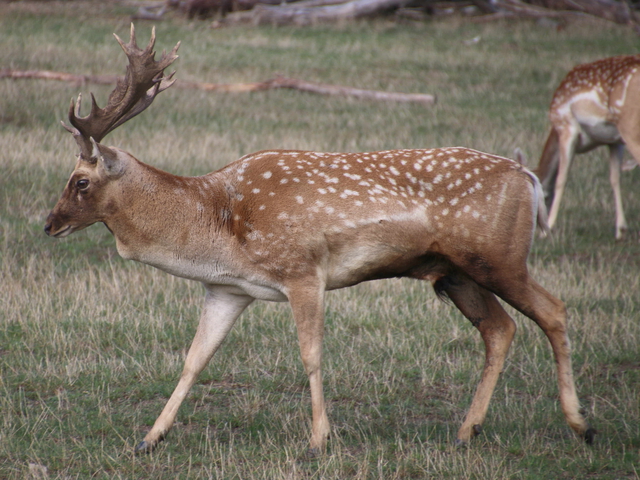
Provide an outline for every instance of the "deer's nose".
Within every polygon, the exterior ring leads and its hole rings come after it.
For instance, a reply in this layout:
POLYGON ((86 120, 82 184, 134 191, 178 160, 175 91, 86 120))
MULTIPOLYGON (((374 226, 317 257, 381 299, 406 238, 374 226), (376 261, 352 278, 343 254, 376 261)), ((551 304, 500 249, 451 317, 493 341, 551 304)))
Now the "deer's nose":
POLYGON ((45 226, 44 227, 44 231, 47 235, 51 235, 52 224, 51 215, 52 214, 49 214, 46 220, 45 226))

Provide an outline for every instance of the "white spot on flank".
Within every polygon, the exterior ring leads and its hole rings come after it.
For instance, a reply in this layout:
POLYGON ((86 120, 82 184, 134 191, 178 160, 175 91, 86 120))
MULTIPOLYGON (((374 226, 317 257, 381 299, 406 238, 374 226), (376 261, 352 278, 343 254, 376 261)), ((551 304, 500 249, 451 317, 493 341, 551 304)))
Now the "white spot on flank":
POLYGON ((303 197, 301 196, 297 196, 296 197, 295 196, 297 203, 302 204, 304 203, 303 197))
POLYGON ((273 174, 269 171, 265 171, 267 172, 264 172, 262 176, 266 179, 269 179, 272 175, 273 174))
POLYGON ((252 193, 256 194, 259 193, 260 193, 260 189, 256 188, 255 187, 252 191, 252 193))

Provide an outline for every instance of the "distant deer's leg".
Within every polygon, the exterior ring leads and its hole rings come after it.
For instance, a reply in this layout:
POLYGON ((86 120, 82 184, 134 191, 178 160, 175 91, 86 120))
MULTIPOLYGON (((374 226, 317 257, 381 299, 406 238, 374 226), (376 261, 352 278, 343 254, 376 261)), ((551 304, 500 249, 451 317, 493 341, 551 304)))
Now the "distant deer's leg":
POLYGON ((534 172, 538 177, 542 185, 545 196, 545 203, 548 211, 550 209, 554 199, 555 185, 558 171, 559 155, 559 137, 556 129, 552 127, 546 140, 540 160, 538 165, 534 172))
POLYGON ((550 342, 556 362, 561 406, 566 419, 573 430, 585 439, 588 444, 592 444, 596 431, 589 426, 581 413, 574 380, 570 352, 570 342, 567 334, 566 311, 564 304, 540 286, 529 276, 524 284, 513 282, 509 285, 510 294, 504 295, 500 294, 504 300, 536 322, 544 332, 550 342))
POLYGON ((479 433, 485 418, 494 389, 503 368, 504 362, 516 330, 516 325, 499 303, 495 296, 466 276, 457 276, 453 278, 446 277, 435 284, 435 288, 445 292, 457 307, 471 322, 480 332, 485 344, 485 362, 483 374, 464 422, 458 432, 457 441, 460 444, 466 443, 470 438, 479 433))
POLYGON ((610 182, 613 190, 616 213, 616 232, 615 236, 617 240, 622 239, 628 228, 622 203, 622 198, 620 186, 621 172, 624 148, 623 144, 609 145, 610 154, 609 158, 610 168, 610 182))
POLYGON ((324 400, 322 374, 321 369, 323 336, 324 332, 324 286, 314 281, 299 287, 290 289, 288 295, 297 329, 302 361, 310 383, 312 414, 312 432, 310 444, 310 454, 316 454, 322 452, 325 448, 330 429, 324 400))
POLYGON ((570 165, 574 155, 575 149, 575 139, 571 132, 559 132, 559 160, 557 176, 555 182, 553 201, 550 210, 548 220, 549 227, 553 228, 557 219, 561 201, 568 176, 570 165))
POLYGON ((177 415, 178 409, 199 375, 211 358, 228 333, 235 321, 245 308, 253 301, 253 297, 233 295, 220 290, 211 290, 207 292, 204 307, 196 333, 186 358, 184 368, 178 384, 162 412, 149 432, 141 443, 135 448, 138 453, 151 451, 163 438, 171 428, 177 415))

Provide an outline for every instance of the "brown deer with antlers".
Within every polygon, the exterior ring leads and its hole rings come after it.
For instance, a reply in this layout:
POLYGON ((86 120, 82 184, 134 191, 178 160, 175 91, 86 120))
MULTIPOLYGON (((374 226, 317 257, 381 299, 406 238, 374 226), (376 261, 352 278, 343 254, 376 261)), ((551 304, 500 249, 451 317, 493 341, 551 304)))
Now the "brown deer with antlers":
POLYGON ((137 48, 133 28, 128 45, 118 39, 129 59, 127 73, 101 110, 93 99, 90 115, 80 118, 80 102, 70 107, 68 128, 80 147, 79 159, 61 197, 46 221, 46 234, 61 238, 100 221, 114 234, 120 255, 202 283, 206 290, 204 308, 177 387, 149 433, 136 449, 139 453, 153 449, 172 427, 178 408, 242 311, 256 299, 290 303, 296 324, 303 364, 310 381, 312 413, 311 452, 323 451, 330 431, 323 393, 321 366, 325 292, 380 278, 405 277, 430 281, 438 294, 448 297, 480 332, 487 350, 483 375, 457 438, 464 443, 480 431, 491 397, 517 327, 498 301, 498 296, 537 323, 549 339, 557 364, 561 405, 569 425, 590 444, 595 434, 580 413, 572 372, 565 306, 530 278, 526 263, 537 222, 545 225, 542 190, 536 177, 516 162, 465 148, 383 151, 368 153, 325 153, 277 150, 249 154, 220 170, 201 177, 178 177, 144 164, 125 151, 99 143, 106 134, 146 108, 171 82, 161 72, 175 60, 177 47, 156 62, 153 51, 155 32, 146 50, 137 48))
POLYGON ((604 144, 609 147, 610 181, 614 195, 616 214, 616 239, 622 239, 628 227, 623 209, 620 186, 621 169, 625 144, 636 161, 640 164, 640 76, 638 72, 640 65, 640 55, 631 55, 606 58, 595 62, 576 66, 568 74, 554 93, 549 112, 552 127, 544 147, 538 167, 535 171, 542 183, 549 212, 549 227, 553 227, 557 219, 561 200, 568 176, 569 168, 575 154, 584 153, 604 144))

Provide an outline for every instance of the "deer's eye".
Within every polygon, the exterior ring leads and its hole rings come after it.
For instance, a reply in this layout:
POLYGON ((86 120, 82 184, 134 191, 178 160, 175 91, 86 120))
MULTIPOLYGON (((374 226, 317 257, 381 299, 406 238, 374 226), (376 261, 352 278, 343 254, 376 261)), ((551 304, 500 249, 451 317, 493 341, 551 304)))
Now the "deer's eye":
POLYGON ((90 183, 89 180, 85 179, 81 179, 76 182, 76 186, 79 190, 83 191, 87 189, 88 188, 90 183))

